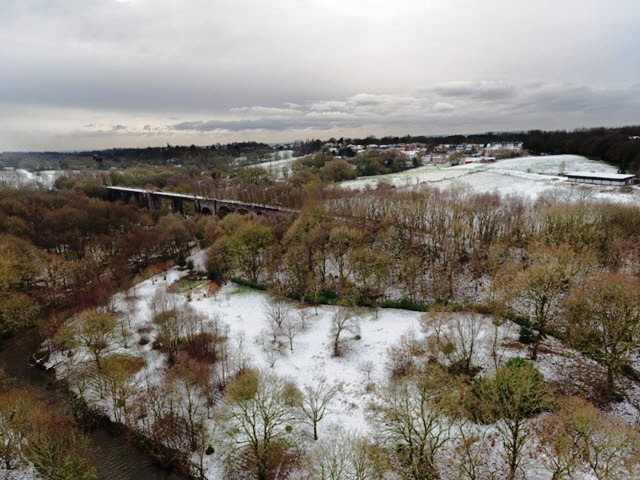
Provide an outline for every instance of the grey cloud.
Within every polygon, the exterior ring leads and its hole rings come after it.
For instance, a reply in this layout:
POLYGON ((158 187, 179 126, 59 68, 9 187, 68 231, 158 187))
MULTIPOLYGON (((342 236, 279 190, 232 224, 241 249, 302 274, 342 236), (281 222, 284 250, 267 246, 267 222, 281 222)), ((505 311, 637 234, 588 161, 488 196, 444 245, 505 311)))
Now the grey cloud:
POLYGON ((445 84, 437 85, 428 89, 421 90, 425 93, 432 91, 444 97, 466 97, 478 100, 483 100, 494 101, 504 99, 511 98, 517 95, 517 90, 515 85, 500 81, 483 81, 481 82, 452 82, 445 84))
MULTIPOLYGON (((326 130, 334 128, 351 128, 375 125, 380 127, 393 126, 424 129, 430 125, 443 126, 458 126, 475 125, 478 130, 483 129, 483 122, 500 123, 503 129, 507 129, 518 119, 522 128, 540 128, 539 120, 545 116, 562 114, 565 118, 574 118, 598 125, 598 116, 606 112, 623 123, 640 109, 640 102, 634 88, 618 89, 596 89, 582 85, 560 84, 545 84, 539 83, 513 84, 508 85, 509 95, 489 102, 489 96, 477 95, 470 83, 463 88, 457 83, 420 91, 421 95, 358 94, 348 98, 309 102, 292 108, 288 106, 281 108, 247 107, 230 109, 230 113, 251 113, 250 118, 217 119, 182 122, 169 126, 170 130, 207 132, 212 131, 281 131, 289 129, 307 129, 326 130), (462 94, 453 95, 454 91, 462 94)), ((494 87, 487 88, 485 84, 481 84, 480 91, 497 91, 494 87)))
POLYGON ((215 0, 0 0, 0 149, 23 148, 52 146, 65 149, 91 145, 91 132, 100 132, 96 145, 128 141, 137 144, 169 138, 208 142, 213 132, 217 141, 267 135, 319 134, 339 129, 436 133, 492 129, 548 128, 607 123, 637 123, 640 69, 636 28, 640 7, 638 0, 617 0, 614 8, 603 0, 541 0, 533 2, 458 0, 400 0, 396 3, 383 0, 215 0), (113 125, 126 125, 126 129, 111 130, 113 125))
POLYGON ((262 130, 273 131, 283 131, 297 129, 324 129, 336 127, 344 128, 357 127, 362 123, 354 120, 339 119, 343 114, 339 113, 331 118, 310 117, 302 114, 299 117, 287 119, 267 116, 259 119, 251 120, 222 120, 192 121, 182 122, 168 127, 172 130, 183 131, 211 132, 218 131, 237 131, 235 132, 262 130))

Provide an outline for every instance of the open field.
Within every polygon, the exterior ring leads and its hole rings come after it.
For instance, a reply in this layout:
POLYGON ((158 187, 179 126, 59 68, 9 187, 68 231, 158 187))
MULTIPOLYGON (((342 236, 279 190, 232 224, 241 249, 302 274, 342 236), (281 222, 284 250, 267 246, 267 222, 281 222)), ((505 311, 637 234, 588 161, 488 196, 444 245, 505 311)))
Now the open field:
POLYGON ((0 169, 0 185, 4 185, 21 188, 22 187, 40 187, 49 189, 53 188, 55 181, 61 174, 61 172, 52 170, 33 172, 23 169, 16 169, 6 168, 4 169, 0 169))
POLYGON ((468 164, 450 167, 425 166, 394 174, 371 177, 364 177, 341 183, 342 188, 358 189, 373 188, 382 183, 405 189, 418 188, 422 186, 432 186, 440 188, 451 188, 465 186, 477 192, 494 192, 504 195, 524 195, 534 200, 546 192, 556 191, 570 194, 579 190, 583 196, 585 192, 594 198, 606 200, 640 203, 640 187, 635 186, 630 193, 624 193, 617 187, 601 187, 569 184, 562 173, 575 171, 616 173, 615 167, 576 155, 557 155, 553 156, 523 157, 498 161, 492 164, 468 164))

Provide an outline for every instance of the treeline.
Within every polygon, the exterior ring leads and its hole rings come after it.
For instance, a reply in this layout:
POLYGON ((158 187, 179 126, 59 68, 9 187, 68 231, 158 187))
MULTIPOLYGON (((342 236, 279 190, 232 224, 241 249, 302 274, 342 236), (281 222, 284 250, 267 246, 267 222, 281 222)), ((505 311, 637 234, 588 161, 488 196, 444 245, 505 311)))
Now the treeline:
MULTIPOLYGON (((181 257, 207 229, 207 218, 194 221, 162 210, 149 212, 136 206, 102 200, 98 194, 91 198, 80 188, 56 191, 0 189, 0 337, 4 340, 34 325, 44 337, 53 335, 68 316, 83 309, 109 304, 112 295, 149 275, 158 273, 177 257, 181 257)), ((61 419, 31 393, 6 376, 0 368, 0 458, 9 476, 13 470, 33 467, 41 478, 93 480, 95 475, 80 425, 68 418, 61 419)), ((90 193, 100 193, 92 182, 79 183, 90 193)))
POLYGON ((196 225, 180 216, 166 215, 167 211, 147 212, 136 207, 89 197, 77 190, 54 191, 0 190, 0 335, 6 336, 44 320, 48 312, 67 307, 80 308, 104 303, 115 290, 127 285, 132 275, 156 262, 174 258, 178 251, 186 249, 194 240, 196 225))
POLYGON ((287 183, 297 186, 337 182, 354 179, 359 176, 383 175, 403 171, 419 165, 418 160, 409 158, 401 153, 393 151, 385 152, 371 151, 359 156, 347 156, 347 158, 335 158, 328 150, 312 156, 304 157, 295 161, 292 167, 291 172, 286 178, 287 183))
MULTIPOLYGON (((387 136, 379 138, 372 136, 364 138, 332 138, 327 141, 340 146, 354 145, 423 143, 427 145, 471 143, 484 144, 495 142, 521 141, 525 150, 532 154, 574 154, 605 161, 617 166, 622 170, 636 173, 640 172, 640 139, 634 138, 640 135, 640 126, 626 126, 628 127, 578 129, 571 131, 562 130, 554 131, 531 130, 526 132, 508 132, 465 135, 433 136, 387 136)), ((307 140, 296 145, 296 150, 301 155, 319 152, 325 143, 318 140, 307 140)))
POLYGON ((546 195, 534 203, 518 197, 501 197, 496 194, 478 194, 463 190, 426 189, 419 192, 397 192, 391 189, 381 188, 375 191, 328 199, 323 205, 309 206, 290 224, 283 226, 284 219, 231 215, 218 222, 214 235, 205 240, 225 252, 222 256, 211 255, 212 261, 227 276, 242 276, 284 291, 295 292, 304 296, 328 288, 340 296, 366 302, 404 298, 413 302, 467 302, 476 297, 486 275, 496 276, 507 260, 516 261, 521 265, 538 248, 566 246, 572 251, 589 251, 602 267, 634 265, 638 246, 634 244, 640 236, 640 221, 637 207, 584 201, 546 195), (256 235, 264 241, 250 247, 248 242, 255 241, 256 235), (520 248, 521 257, 513 257, 515 248, 520 248), (390 286, 394 286, 395 296, 390 293, 390 286))
MULTIPOLYGON (((633 326, 640 308, 640 214, 638 207, 564 199, 547 196, 533 202, 490 194, 475 194, 461 190, 440 191, 432 189, 407 194, 383 189, 355 196, 332 199, 324 205, 310 206, 295 219, 229 215, 209 229, 204 241, 209 246, 207 268, 211 278, 219 280, 232 279, 312 304, 319 303, 407 308, 422 311, 441 305, 448 309, 472 309, 507 317, 520 323, 522 340, 530 344, 532 358, 536 358, 540 340, 552 332, 602 361, 608 367, 607 393, 614 394, 614 376, 629 365, 633 354, 640 346, 640 330, 633 326), (601 305, 609 300, 612 308, 630 308, 635 314, 627 316, 625 350, 619 344, 611 351, 586 319, 596 317, 598 306, 592 302, 602 294, 601 305), (608 293, 596 293, 599 285, 607 285, 608 293), (585 327, 576 333, 576 324, 585 327)), ((622 320, 617 318, 610 328, 617 328, 622 320)))
POLYGON ((32 465, 40 478, 66 480, 96 480, 95 470, 88 461, 90 454, 85 436, 69 422, 58 419, 51 411, 50 406, 36 396, 14 385, 6 378, 0 378, 0 437, 2 444, 0 451, 0 459, 6 478, 18 478, 18 475, 12 475, 12 470, 20 469, 30 477, 27 465, 32 465))
POLYGON ((10 152, 0 153, 0 165, 6 167, 23 168, 31 170, 96 168, 103 169, 114 167, 122 168, 138 164, 157 165, 195 165, 208 168, 223 168, 229 166, 237 157, 246 157, 249 163, 255 162, 272 154, 275 150, 267 144, 255 142, 235 142, 227 144, 217 144, 206 146, 173 146, 169 144, 165 147, 127 148, 116 148, 105 150, 99 150, 76 152, 10 152))
POLYGON ((571 131, 541 131, 537 130, 531 131, 522 139, 524 146, 530 153, 567 154, 575 154, 605 161, 614 165, 624 172, 640 173, 640 139, 631 137, 640 137, 640 125, 620 128, 605 128, 583 129, 571 131))

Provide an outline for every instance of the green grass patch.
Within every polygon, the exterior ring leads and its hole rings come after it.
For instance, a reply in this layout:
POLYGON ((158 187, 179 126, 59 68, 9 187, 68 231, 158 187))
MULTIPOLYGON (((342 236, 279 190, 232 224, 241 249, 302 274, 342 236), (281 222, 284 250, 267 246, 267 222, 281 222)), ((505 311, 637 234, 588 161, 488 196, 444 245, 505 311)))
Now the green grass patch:
POLYGON ((237 291, 233 293, 243 293, 251 289, 263 291, 267 290, 266 286, 261 284, 244 279, 237 277, 232 277, 231 281, 242 287, 246 287, 243 292, 237 291))
POLYGON ((177 284, 178 287, 182 293, 190 291, 199 286, 205 283, 206 279, 191 279, 186 278, 178 280, 177 284))
POLYGON ((242 295, 250 292, 256 290, 248 286, 242 285, 237 285, 235 289, 229 294, 234 295, 242 295))
POLYGON ((414 311, 424 312, 428 310, 428 305, 411 301, 404 298, 399 300, 388 300, 380 302, 379 305, 382 308, 390 308, 414 311))

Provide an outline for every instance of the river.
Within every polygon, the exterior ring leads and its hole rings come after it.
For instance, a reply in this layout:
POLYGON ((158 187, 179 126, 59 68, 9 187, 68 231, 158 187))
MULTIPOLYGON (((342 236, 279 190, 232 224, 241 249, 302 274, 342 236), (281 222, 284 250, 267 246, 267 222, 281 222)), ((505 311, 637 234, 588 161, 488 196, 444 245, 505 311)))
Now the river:
MULTIPOLYGON (((151 458, 122 436, 114 434, 103 428, 95 428, 87 437, 90 443, 88 451, 93 452, 91 460, 95 466, 98 480, 187 480, 184 477, 155 465, 151 458)), ((44 370, 29 365, 31 356, 38 348, 42 341, 36 329, 32 329, 7 341, 0 352, 0 365, 41 401, 45 402, 55 414, 62 418, 71 416, 70 411, 61 393, 52 387, 53 376, 44 370)))

